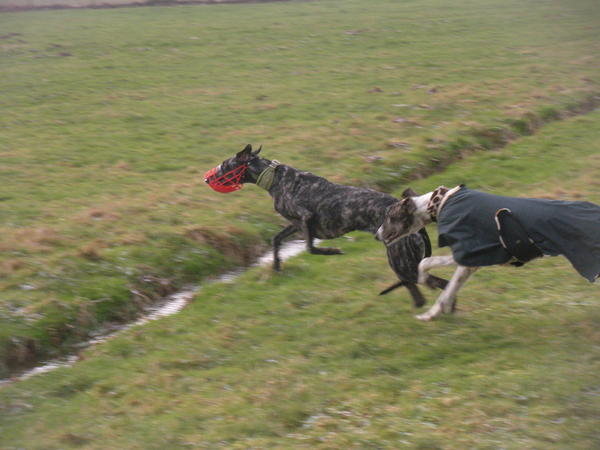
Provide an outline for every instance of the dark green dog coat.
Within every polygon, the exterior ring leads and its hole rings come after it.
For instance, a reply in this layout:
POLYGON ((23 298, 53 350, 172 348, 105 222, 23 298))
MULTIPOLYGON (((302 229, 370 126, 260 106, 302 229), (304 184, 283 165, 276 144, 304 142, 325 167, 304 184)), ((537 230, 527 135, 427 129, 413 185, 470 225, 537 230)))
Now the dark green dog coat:
POLYGON ((520 198, 499 196, 471 190, 463 186, 446 200, 437 217, 440 247, 450 246, 455 260, 459 265, 476 267, 508 263, 512 257, 501 244, 495 220, 496 211, 507 207, 519 221, 535 245, 547 256, 564 255, 582 276, 592 282, 600 275, 600 206, 589 202, 520 198))

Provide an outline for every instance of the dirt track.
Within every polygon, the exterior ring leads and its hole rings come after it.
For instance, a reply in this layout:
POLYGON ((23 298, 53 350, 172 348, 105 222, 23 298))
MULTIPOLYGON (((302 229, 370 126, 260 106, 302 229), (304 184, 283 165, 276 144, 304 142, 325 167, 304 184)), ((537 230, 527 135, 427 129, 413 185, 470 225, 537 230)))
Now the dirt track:
POLYGON ((59 1, 45 5, 24 5, 5 3, 7 4, 0 4, 0 12, 21 12, 39 10, 83 9, 106 9, 130 7, 167 6, 200 5, 234 4, 253 3, 265 3, 278 2, 299 1, 297 0, 157 0, 143 0, 121 3, 111 3, 110 0, 104 3, 76 4, 62 3, 59 1))

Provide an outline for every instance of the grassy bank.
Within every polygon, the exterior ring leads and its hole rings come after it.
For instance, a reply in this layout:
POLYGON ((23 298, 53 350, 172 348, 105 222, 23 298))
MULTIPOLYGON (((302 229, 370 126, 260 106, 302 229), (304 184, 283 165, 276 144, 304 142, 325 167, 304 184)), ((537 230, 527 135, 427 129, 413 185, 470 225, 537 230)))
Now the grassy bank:
MULTIPOLYGON (((460 294, 458 314, 430 323, 417 322, 406 291, 379 298, 375 293, 390 281, 382 247, 368 235, 357 234, 334 242, 347 252, 339 257, 300 256, 288 263, 283 274, 274 276, 263 268, 250 270, 236 283, 206 287, 189 307, 176 316, 133 329, 106 344, 87 350, 73 368, 63 369, 0 389, 0 435, 6 448, 220 448, 508 448, 555 448, 588 449, 600 445, 598 430, 600 350, 598 287, 585 282, 562 257, 532 262, 526 268, 494 267, 478 272, 460 294)), ((600 128, 600 112, 545 127, 540 133, 501 150, 473 156, 450 166, 444 173, 420 181, 413 186, 419 191, 465 181, 472 187, 499 193, 587 199, 600 203, 600 148, 597 138, 600 128)))
POLYGON ((466 1, 450 4, 436 0, 417 2, 334 0, 321 2, 109 10, 45 11, 0 15, 2 55, 0 138, 1 167, 0 282, 1 295, 0 373, 63 350, 105 322, 131 319, 144 304, 184 284, 252 260, 281 225, 264 193, 250 187, 235 195, 219 196, 202 185, 201 174, 249 142, 265 144, 265 155, 338 181, 392 190, 408 179, 424 175, 464 153, 498 146, 572 110, 598 92, 598 11, 593 1, 579 0, 565 4, 539 0, 523 2, 466 1))

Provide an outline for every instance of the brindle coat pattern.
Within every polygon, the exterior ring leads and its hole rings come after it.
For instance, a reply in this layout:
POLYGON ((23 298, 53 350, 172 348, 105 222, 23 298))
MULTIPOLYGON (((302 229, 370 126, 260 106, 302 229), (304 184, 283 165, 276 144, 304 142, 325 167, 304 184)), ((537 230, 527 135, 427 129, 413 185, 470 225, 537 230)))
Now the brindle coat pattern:
MULTIPOLYGON (((338 248, 316 248, 313 242, 315 238, 328 239, 339 237, 349 232, 357 230, 375 234, 384 219, 387 208, 399 201, 393 196, 370 189, 335 184, 319 176, 280 163, 275 169, 274 180, 268 192, 273 198, 275 210, 291 223, 273 238, 274 270, 280 270, 279 248, 285 238, 297 232, 302 232, 308 251, 313 254, 333 255, 343 253, 338 248)), ((418 265, 422 258, 429 255, 431 250, 427 234, 424 229, 421 234, 411 235, 387 248, 388 259, 392 268, 401 282, 384 292, 403 285, 409 289, 416 306, 422 306, 426 301, 416 286, 418 279, 418 265)), ((235 156, 224 161, 219 167, 215 177, 222 175, 243 164, 248 164, 248 169, 240 182, 244 183, 255 183, 257 178, 269 165, 272 161, 257 156, 261 149, 253 152, 249 144, 235 156)), ((439 279, 439 289, 445 287, 445 280, 439 279)))
POLYGON ((407 201, 407 197, 412 194, 408 190, 403 193, 403 200, 400 201, 393 204, 388 208, 383 220, 381 229, 383 234, 383 238, 384 242, 392 242, 400 236, 404 236, 410 233, 406 231, 410 230, 414 222, 414 217, 412 213, 414 210, 414 203, 407 201))

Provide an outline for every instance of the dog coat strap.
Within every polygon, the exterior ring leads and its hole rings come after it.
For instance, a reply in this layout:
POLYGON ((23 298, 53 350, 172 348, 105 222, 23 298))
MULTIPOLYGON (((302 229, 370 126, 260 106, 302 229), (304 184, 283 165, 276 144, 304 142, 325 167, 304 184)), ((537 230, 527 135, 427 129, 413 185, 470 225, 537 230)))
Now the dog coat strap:
POLYGON ((272 160, 268 167, 260 173, 256 181, 256 185, 268 191, 271 187, 273 183, 275 172, 275 168, 281 164, 276 160, 272 160))
POLYGON ((524 264, 535 258, 543 257, 543 253, 529 236, 523 226, 509 208, 502 208, 497 211, 495 215, 495 219, 499 235, 500 242, 509 254, 518 260, 513 264, 519 266, 524 264))

